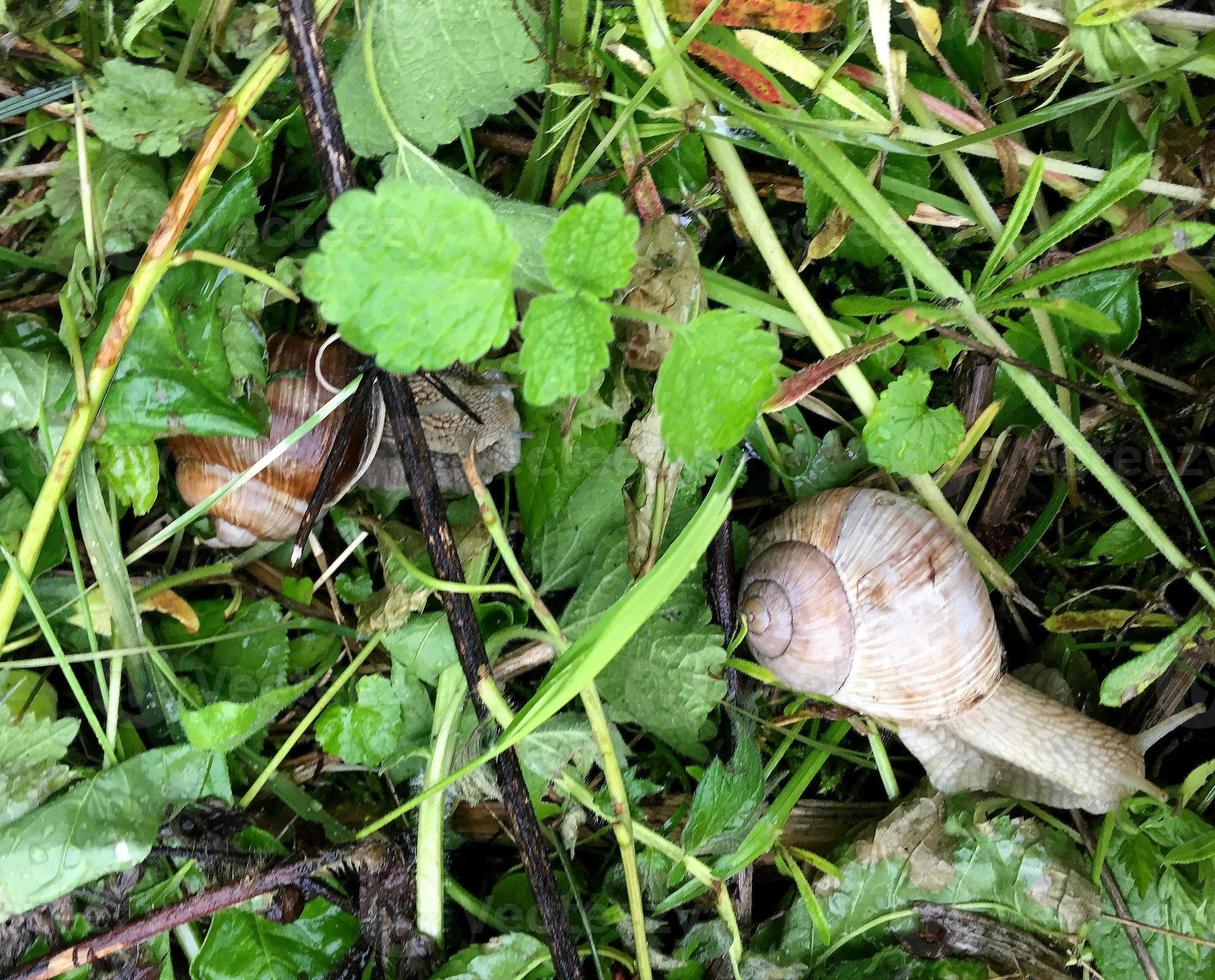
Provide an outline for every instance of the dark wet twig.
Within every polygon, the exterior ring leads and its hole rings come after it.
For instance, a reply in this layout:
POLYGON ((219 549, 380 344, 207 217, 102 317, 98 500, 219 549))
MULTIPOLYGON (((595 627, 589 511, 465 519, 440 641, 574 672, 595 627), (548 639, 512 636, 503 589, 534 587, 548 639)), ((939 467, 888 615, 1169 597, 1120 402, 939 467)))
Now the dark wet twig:
POLYGON ((382 847, 382 840, 373 839, 328 850, 320 854, 286 863, 208 888, 189 897, 117 926, 22 967, 10 974, 8 980, 45 980, 113 955, 185 923, 214 915, 218 912, 287 886, 296 885, 329 869, 348 867, 356 868, 379 857, 382 847))
MULTIPOLYGON (((536 815, 531 805, 517 755, 512 748, 495 759, 499 785, 509 826, 537 903, 557 975, 563 978, 581 976, 581 968, 564 902, 558 890, 536 815)), ((387 411, 437 578, 458 584, 465 579, 427 447, 411 387, 387 372, 381 376, 387 411)), ((489 712, 477 691, 481 679, 490 675, 490 668, 470 598, 465 594, 446 590, 439 592, 450 626, 478 721, 489 722, 489 712)))
POLYGON ((351 153, 345 138, 337 108, 332 86, 316 28, 311 0, 278 0, 279 13, 297 91, 303 110, 326 195, 331 201, 341 193, 355 186, 351 153))
MULTIPOLYGON (((1122 926, 1133 951, 1147 980, 1160 980, 1160 974, 1149 952, 1139 929, 1135 926, 1123 921, 1122 926)), ((1104 863, 1101 870, 1102 884, 1120 919, 1133 921, 1130 910, 1108 863, 1104 863)), ((1071 813, 1074 822, 1090 855, 1095 853, 1096 845, 1086 820, 1081 811, 1072 809, 1071 813)))
MULTIPOLYGON (((708 550, 705 589, 713 620, 723 630, 723 642, 728 646, 737 632, 736 587, 733 564, 731 523, 728 518, 718 530, 708 550)), ((753 868, 749 866, 727 882, 740 930, 749 931, 752 917, 753 881, 753 868)), ((726 668, 726 702, 736 706, 745 695, 745 679, 733 668, 726 668)), ((746 736, 745 729, 736 724, 732 724, 732 741, 746 736)))
MULTIPOLYGON (((320 48, 310 0, 278 0, 297 88, 322 176, 322 182, 331 199, 354 185, 351 156, 336 108, 331 82, 320 48)), ((373 377, 379 383, 432 564, 439 579, 463 583, 464 575, 411 389, 392 374, 373 368, 373 377)), ((539 910, 555 970, 559 978, 576 978, 582 971, 567 912, 550 864, 536 814, 530 802, 517 756, 513 748, 497 757, 495 764, 508 822, 539 910)), ((489 663, 469 596, 444 590, 440 594, 477 716, 484 723, 489 714, 476 689, 481 677, 489 675, 489 663)), ((349 424, 357 424, 357 417, 347 415, 349 424)))

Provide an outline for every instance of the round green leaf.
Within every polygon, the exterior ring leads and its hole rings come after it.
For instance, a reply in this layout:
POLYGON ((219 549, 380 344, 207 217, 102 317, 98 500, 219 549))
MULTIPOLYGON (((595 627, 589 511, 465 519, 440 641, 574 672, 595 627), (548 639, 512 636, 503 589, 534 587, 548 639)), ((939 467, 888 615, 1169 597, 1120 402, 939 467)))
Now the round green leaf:
POLYGON ((302 287, 327 320, 340 324, 340 334, 356 349, 374 355, 382 368, 401 373, 442 369, 457 361, 472 361, 506 340, 515 322, 511 272, 519 247, 486 204, 446 187, 414 185, 400 179, 382 182, 374 193, 357 189, 341 195, 329 210, 330 230, 303 266, 302 287))
POLYGON ((655 404, 662 418, 662 434, 672 455, 687 460, 720 453, 739 443, 763 403, 777 390, 776 369, 781 358, 776 336, 760 329, 757 317, 725 310, 704 313, 676 332, 670 351, 660 368, 655 389, 655 404))
POLYGON ((609 363, 608 345, 613 336, 610 312, 603 302, 585 293, 563 292, 535 297, 530 304, 520 327, 523 344, 519 362, 525 372, 524 397, 533 404, 547 404, 561 397, 572 397, 584 394, 609 363))
POLYGON ((910 369, 890 384, 881 395, 877 405, 864 426, 863 436, 870 461, 897 475, 912 475, 931 471, 945 463, 953 454, 965 433, 964 422, 958 409, 952 405, 939 408, 931 408, 926 404, 933 385, 930 376, 921 369, 910 369))
POLYGON ((623 204, 613 195, 599 194, 584 205, 571 206, 558 218, 543 248, 549 280, 557 289, 582 290, 604 298, 627 285, 636 259, 635 246, 639 231, 639 223, 636 217, 625 213, 623 204))

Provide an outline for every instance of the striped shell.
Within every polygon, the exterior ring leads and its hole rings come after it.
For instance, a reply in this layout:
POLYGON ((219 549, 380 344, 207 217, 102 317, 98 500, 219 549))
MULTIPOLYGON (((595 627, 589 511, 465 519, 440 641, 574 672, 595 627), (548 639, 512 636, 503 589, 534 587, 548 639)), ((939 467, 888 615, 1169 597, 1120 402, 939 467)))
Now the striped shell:
MULTIPOLYGON (((345 345, 334 343, 324 349, 320 367, 326 385, 318 383, 315 373, 323 342, 275 332, 267 339, 269 380, 265 397, 271 409, 270 433, 259 438, 179 436, 169 439, 169 448, 177 463, 177 482, 181 497, 192 507, 262 457, 330 399, 334 389, 344 386, 355 374, 358 356, 345 345)), ((208 512, 217 532, 211 544, 227 547, 246 547, 258 540, 286 540, 294 536, 330 451, 346 406, 341 406, 254 478, 219 501, 208 512)), ((358 433, 350 446, 325 506, 331 506, 354 484, 373 457, 382 435, 384 416, 382 402, 376 398, 374 422, 358 433)))
POLYGON ((988 697, 1002 673, 1002 651, 985 585, 957 538, 924 508, 895 494, 871 489, 844 487, 796 504, 757 534, 750 563, 741 582, 740 610, 748 622, 748 641, 758 660, 793 690, 824 695, 858 712, 895 721, 936 721, 954 717, 988 697))

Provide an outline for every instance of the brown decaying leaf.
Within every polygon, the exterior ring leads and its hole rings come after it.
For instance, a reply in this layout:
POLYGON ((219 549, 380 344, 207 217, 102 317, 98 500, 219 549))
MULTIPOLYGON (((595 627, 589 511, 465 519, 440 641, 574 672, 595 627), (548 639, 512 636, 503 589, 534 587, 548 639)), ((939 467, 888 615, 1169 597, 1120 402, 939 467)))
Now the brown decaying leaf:
POLYGON ((847 367, 860 361, 893 342, 894 336, 887 336, 855 345, 809 366, 782 382, 776 393, 763 408, 765 412, 779 411, 799 401, 847 367))
POLYGON ((196 634, 200 626, 197 614, 187 601, 183 597, 171 590, 165 590, 140 601, 139 606, 140 611, 154 611, 162 613, 171 617, 181 624, 188 634, 196 634))

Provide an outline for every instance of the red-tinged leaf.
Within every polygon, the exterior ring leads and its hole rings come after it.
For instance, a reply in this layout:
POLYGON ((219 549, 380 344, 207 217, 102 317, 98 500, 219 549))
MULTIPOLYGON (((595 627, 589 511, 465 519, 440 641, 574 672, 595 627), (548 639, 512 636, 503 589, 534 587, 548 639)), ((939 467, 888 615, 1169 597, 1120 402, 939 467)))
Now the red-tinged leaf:
MULTIPOLYGON (((806 33, 824 30, 833 22, 833 13, 830 7, 793 0, 724 0, 711 17, 711 22, 722 26, 767 29, 793 33, 806 33)), ((680 21, 691 22, 705 9, 709 0, 666 0, 667 11, 672 18, 680 21)))
POLYGON ((689 46, 689 53, 699 58, 740 84, 747 92, 760 101, 770 104, 784 106, 788 105, 780 96, 774 84, 761 72, 732 55, 717 47, 695 39, 689 46))
POLYGON ((781 383, 776 393, 763 408, 765 412, 779 411, 796 403, 846 368, 862 360, 893 342, 894 336, 887 336, 854 345, 838 353, 806 367, 781 383))

